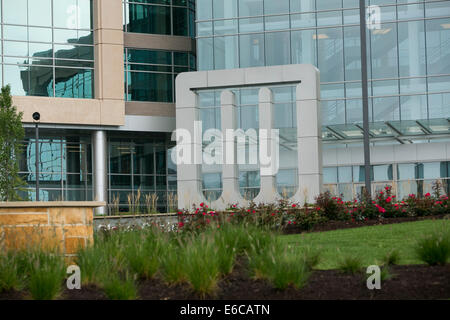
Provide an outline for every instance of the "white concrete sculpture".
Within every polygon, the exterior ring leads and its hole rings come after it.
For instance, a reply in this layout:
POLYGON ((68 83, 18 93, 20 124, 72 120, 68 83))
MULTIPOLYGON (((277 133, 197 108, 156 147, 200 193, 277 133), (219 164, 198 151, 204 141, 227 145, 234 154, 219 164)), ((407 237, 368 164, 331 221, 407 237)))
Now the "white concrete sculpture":
MULTIPOLYGON (((198 124, 200 112, 197 94, 198 90, 221 89, 221 123, 223 134, 223 152, 222 179, 223 191, 221 197, 211 204, 214 209, 222 210, 231 204, 247 205, 240 193, 238 166, 236 160, 231 165, 226 161, 227 157, 236 159, 236 140, 228 141, 225 133, 227 129, 238 130, 236 116, 237 110, 234 93, 227 89, 239 87, 259 87, 259 116, 260 130, 264 129, 270 132, 273 128, 274 111, 273 96, 269 87, 277 85, 297 85, 296 92, 298 159, 298 189, 296 193, 290 200, 296 203, 313 202, 315 197, 322 191, 322 170, 320 104, 320 71, 311 65, 285 65, 279 66, 181 73, 176 80, 177 155, 182 149, 184 161, 177 160, 178 180, 178 200, 180 209, 191 209, 193 205, 198 205, 206 200, 203 195, 202 188, 202 145, 201 129, 198 124), (190 139, 180 139, 179 130, 189 133, 190 139), (233 146, 233 153, 224 146, 233 146)), ((280 198, 276 186, 276 173, 261 169, 261 181, 260 192, 254 201, 258 203, 271 203, 280 198)), ((271 134, 264 138, 269 142, 268 146, 274 146, 275 139, 271 134)), ((273 147, 270 152, 273 156, 273 147)))

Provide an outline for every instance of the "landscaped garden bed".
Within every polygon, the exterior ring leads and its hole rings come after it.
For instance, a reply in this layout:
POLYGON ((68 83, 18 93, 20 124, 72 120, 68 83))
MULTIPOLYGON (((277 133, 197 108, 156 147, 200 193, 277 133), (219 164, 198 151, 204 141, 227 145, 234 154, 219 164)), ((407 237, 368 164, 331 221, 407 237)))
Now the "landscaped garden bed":
MULTIPOLYGON (((390 269, 394 277, 382 283, 382 290, 367 290, 365 278, 363 274, 352 275, 343 273, 338 270, 319 270, 314 272, 305 286, 300 290, 290 287, 285 290, 274 289, 266 280, 253 280, 248 277, 245 266, 237 265, 234 271, 220 282, 217 295, 211 297, 212 299, 231 300, 297 300, 301 299, 314 300, 324 299, 339 300, 366 299, 381 299, 385 300, 408 299, 448 299, 450 295, 450 265, 429 267, 423 265, 401 266, 395 266, 390 269)), ((162 280, 154 279, 140 283, 139 294, 140 299, 149 300, 194 300, 199 298, 188 285, 167 286, 162 280)), ((90 287, 79 291, 67 290, 63 293, 62 298, 72 300, 100 300, 107 299, 106 295, 99 288, 90 287)))
POLYGON ((181 229, 173 232, 164 232, 156 228, 103 230, 96 233, 94 245, 80 250, 75 262, 81 268, 82 290, 65 290, 64 262, 56 254, 40 252, 36 249, 21 253, 12 252, 1 260, 0 277, 0 299, 149 299, 153 300, 216 299, 234 300, 239 299, 261 300, 270 299, 450 299, 450 220, 427 220, 425 221, 302 234, 284 235, 255 225, 226 223, 222 225, 211 223, 199 232, 195 232, 181 229), (366 267, 373 263, 382 267, 382 290, 368 290, 366 284, 366 267))

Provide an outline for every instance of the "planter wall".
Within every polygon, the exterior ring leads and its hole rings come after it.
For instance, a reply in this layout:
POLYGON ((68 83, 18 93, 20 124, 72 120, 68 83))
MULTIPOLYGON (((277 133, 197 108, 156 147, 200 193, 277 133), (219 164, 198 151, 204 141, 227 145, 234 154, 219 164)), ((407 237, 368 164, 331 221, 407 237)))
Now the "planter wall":
POLYGON ((38 246, 47 250, 53 250, 58 249, 68 258, 75 256, 78 248, 86 246, 88 242, 93 240, 93 212, 94 208, 104 206, 105 202, 9 202, 5 203, 0 203, 0 246, 2 250, 7 249, 20 249, 38 246))

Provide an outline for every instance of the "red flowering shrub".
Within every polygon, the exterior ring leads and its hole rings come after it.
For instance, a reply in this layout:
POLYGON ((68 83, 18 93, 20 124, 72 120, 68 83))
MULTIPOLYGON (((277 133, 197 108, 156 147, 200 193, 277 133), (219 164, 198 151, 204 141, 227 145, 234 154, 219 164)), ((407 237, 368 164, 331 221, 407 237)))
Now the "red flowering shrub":
POLYGON ((396 196, 392 194, 392 187, 388 185, 384 187, 384 190, 378 192, 373 203, 377 211, 379 216, 387 218, 392 217, 398 217, 407 216, 408 212, 404 205, 405 204, 399 204, 396 200, 396 196))
POLYGON ((316 197, 316 203, 317 207, 320 207, 323 211, 322 215, 328 219, 333 220, 348 220, 349 218, 347 207, 343 201, 341 197, 333 197, 329 191, 327 191, 316 197))
POLYGON ((250 225, 281 230, 294 227, 303 230, 310 230, 317 224, 330 220, 353 221, 365 221, 369 219, 373 219, 444 214, 449 213, 449 197, 440 193, 442 187, 437 182, 437 186, 433 188, 433 194, 427 193, 423 197, 412 194, 400 202, 392 192, 392 186, 387 186, 376 194, 373 199, 366 195, 360 195, 356 200, 343 202, 342 197, 334 197, 328 191, 319 195, 314 206, 309 205, 303 206, 297 203, 291 203, 283 198, 274 204, 266 205, 262 204, 258 205, 251 201, 248 207, 241 207, 236 204, 231 204, 225 212, 218 212, 210 208, 204 203, 193 207, 193 214, 186 210, 178 212, 178 222, 177 231, 194 232, 202 231, 210 227, 219 228, 228 223, 250 225))

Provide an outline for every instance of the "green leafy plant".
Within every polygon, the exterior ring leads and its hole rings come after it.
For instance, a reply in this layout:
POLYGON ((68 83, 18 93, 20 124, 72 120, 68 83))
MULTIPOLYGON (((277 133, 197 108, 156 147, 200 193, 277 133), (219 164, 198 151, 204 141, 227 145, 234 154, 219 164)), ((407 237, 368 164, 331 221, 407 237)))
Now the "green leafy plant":
POLYGON ((12 105, 11 89, 9 85, 1 88, 0 103, 0 201, 13 201, 22 200, 18 193, 24 185, 24 181, 20 177, 19 172, 18 157, 21 152, 21 143, 24 137, 25 133, 22 123, 23 112, 17 112, 17 108, 12 105))

